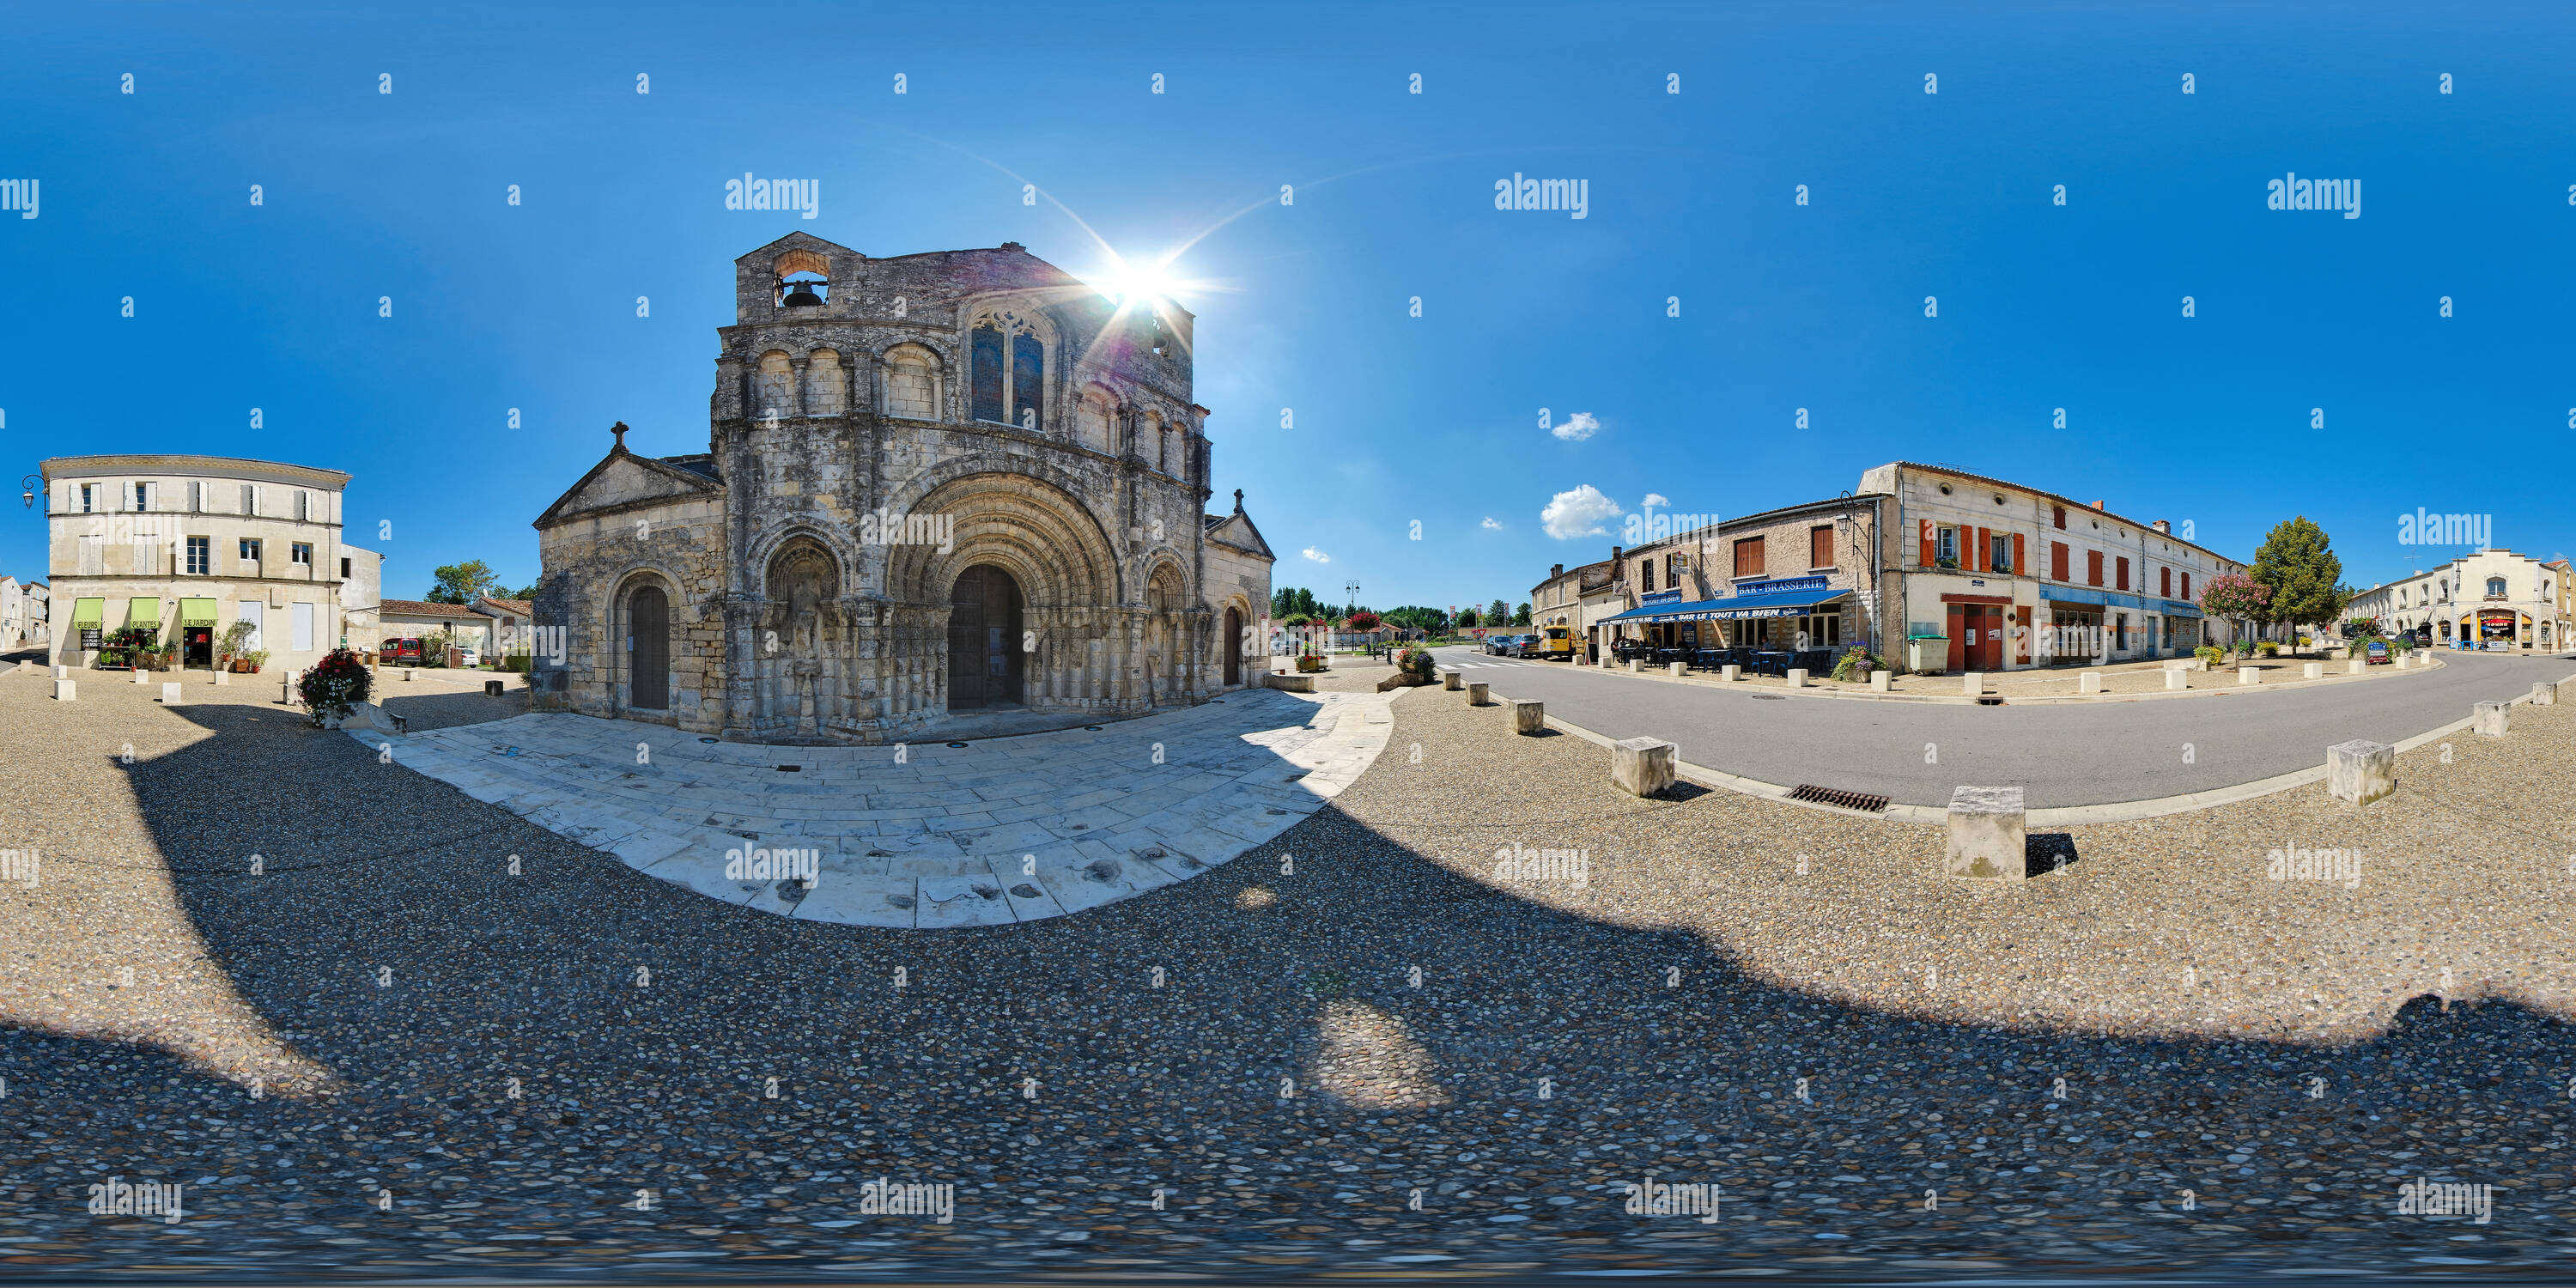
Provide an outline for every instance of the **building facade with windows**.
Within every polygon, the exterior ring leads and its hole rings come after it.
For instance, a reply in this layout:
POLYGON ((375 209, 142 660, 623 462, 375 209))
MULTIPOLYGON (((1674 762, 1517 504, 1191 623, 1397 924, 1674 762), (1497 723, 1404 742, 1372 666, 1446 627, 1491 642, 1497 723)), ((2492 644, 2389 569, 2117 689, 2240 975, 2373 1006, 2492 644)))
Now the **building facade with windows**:
POLYGON ((2244 572, 2246 566, 2188 540, 2164 520, 2136 521, 2052 492, 1939 466, 1894 461, 1865 472, 1858 490, 1890 497, 1895 538, 1887 551, 1899 589, 1888 609, 1893 645, 1911 638, 1940 638, 1951 671, 1996 671, 2048 665, 2097 664, 2185 655, 2201 645, 2231 642, 2230 624, 2205 618, 2197 601, 2212 576, 2244 572))
POLYGON ((1882 602, 1891 499, 1864 491, 1706 524, 1615 552, 1619 608, 1590 622, 1596 655, 1607 656, 1617 640, 1628 639, 1663 647, 1781 650, 1863 648, 1882 653, 1885 608, 1882 602))
POLYGON ((718 330, 706 451, 658 458, 630 451, 621 422, 612 451, 537 519, 543 572, 535 599, 538 632, 566 632, 531 677, 538 703, 751 741, 874 742, 901 738, 956 712, 995 707, 1119 716, 1202 702, 1257 675, 1272 556, 1236 495, 1232 513, 1210 513, 1208 409, 1193 403, 1192 317, 1166 300, 1114 301, 1016 245, 879 258, 796 232, 735 260, 736 319, 718 330))
POLYGON ((2570 613, 2565 561, 2546 561, 2504 550, 2484 550, 2357 594, 2346 609, 2346 618, 2374 617, 2387 632, 2425 632, 2437 647, 2469 646, 2558 652, 2569 648, 2570 613))
POLYGON ((207 456, 135 454, 52 458, 39 467, 46 486, 51 594, 60 604, 48 644, 51 663, 76 667, 94 666, 119 638, 180 646, 182 667, 212 667, 220 636, 235 622, 251 623, 250 647, 268 651, 270 669, 307 667, 342 641, 351 620, 344 588, 361 556, 340 542, 346 473, 292 464, 207 456))
POLYGON ((49 588, 42 582, 20 583, 14 576, 0 576, 0 652, 43 647, 48 639, 48 604, 49 588))

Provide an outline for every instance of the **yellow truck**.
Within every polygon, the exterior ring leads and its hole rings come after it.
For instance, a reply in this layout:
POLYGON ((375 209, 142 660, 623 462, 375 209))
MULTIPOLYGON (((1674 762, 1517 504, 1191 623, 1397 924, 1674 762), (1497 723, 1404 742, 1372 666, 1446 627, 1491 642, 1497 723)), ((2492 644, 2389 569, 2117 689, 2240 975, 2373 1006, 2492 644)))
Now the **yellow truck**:
POLYGON ((1543 659, 1556 660, 1571 660, 1574 655, 1574 644, 1569 627, 1556 626, 1544 628, 1540 635, 1538 656, 1543 659))

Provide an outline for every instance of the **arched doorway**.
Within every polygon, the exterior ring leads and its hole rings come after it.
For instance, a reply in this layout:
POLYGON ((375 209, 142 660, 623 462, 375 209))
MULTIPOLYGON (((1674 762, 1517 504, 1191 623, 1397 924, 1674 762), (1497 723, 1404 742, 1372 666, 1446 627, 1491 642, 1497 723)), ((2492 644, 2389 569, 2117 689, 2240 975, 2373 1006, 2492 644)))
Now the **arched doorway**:
POLYGON ((998 703, 1021 704, 1023 666, 1021 596, 1016 582, 1006 571, 991 565, 977 565, 960 574, 952 589, 948 629, 949 709, 975 709, 998 703))
POLYGON ((669 678, 669 606, 666 594, 658 585, 646 584, 631 591, 626 604, 628 673, 626 705, 634 709, 660 711, 668 708, 669 678))
POLYGON ((1228 687, 1242 684, 1243 638, 1243 623, 1241 609, 1229 605, 1224 614, 1223 667, 1223 683, 1228 687))

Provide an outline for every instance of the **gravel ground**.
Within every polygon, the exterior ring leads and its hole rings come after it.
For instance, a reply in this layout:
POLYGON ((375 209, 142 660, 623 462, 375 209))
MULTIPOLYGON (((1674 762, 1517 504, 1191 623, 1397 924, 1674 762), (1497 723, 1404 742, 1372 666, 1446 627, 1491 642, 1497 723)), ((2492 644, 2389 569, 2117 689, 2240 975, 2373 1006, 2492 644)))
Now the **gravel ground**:
POLYGON ((237 689, 171 710, 124 686, 52 704, 41 677, 0 676, 1 845, 42 854, 40 884, 0 886, 0 1077, 0 1263, 21 1276, 172 1266, 237 1274, 1000 1277, 1657 1270, 1941 1277, 2179 1267, 2439 1273, 2568 1264, 2570 896, 2576 712, 2517 708, 2513 736, 2405 757, 2397 798, 2358 812, 2304 790, 2198 814, 2034 838, 2034 881, 1994 889, 1937 882, 1938 831, 1694 790, 1640 802, 1607 787, 1607 752, 1569 736, 1513 738, 1503 713, 1430 688, 1404 694, 1389 752, 1330 808, 1219 872, 1083 916, 988 930, 920 932, 809 925, 725 906, 649 878, 365 752, 237 689), (86 1186, 114 1178, 187 1184, 183 1222, 89 1215, 86 1186), (2399 1215, 2399 1185, 2413 1179, 2492 1185, 2492 1221, 2399 1215), (1625 1184, 1645 1180, 1721 1186, 1717 1220, 1624 1213, 1625 1184), (955 1223, 860 1211, 866 1181, 954 1185, 955 1223), (2359 850, 2359 882, 2266 879, 2268 850, 2359 850), (1497 875, 1497 850, 1518 846, 1531 871, 1497 875))

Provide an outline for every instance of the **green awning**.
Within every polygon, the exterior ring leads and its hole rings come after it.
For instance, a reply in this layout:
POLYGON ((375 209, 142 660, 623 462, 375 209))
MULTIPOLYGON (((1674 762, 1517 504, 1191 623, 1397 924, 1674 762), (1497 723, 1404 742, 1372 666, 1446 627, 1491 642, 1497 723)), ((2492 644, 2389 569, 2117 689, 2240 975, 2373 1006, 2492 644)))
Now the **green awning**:
POLYGON ((157 597, 135 597, 130 600, 129 615, 127 625, 128 629, 157 627, 160 623, 160 602, 157 597))
POLYGON ((100 628, 103 622, 104 598, 77 598, 70 627, 75 630, 100 628))
POLYGON ((179 619, 181 627, 213 627, 217 622, 217 601, 210 598, 184 598, 180 600, 179 619))

